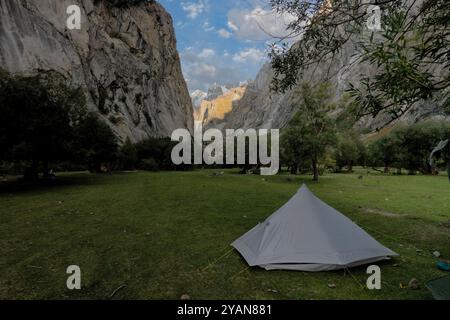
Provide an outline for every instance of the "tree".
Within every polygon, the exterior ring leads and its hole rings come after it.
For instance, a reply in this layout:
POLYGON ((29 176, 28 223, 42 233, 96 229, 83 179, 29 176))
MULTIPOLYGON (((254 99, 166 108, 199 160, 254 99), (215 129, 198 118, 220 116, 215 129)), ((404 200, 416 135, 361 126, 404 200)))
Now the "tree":
POLYGON ((360 152, 364 147, 355 133, 349 133, 348 132, 339 135, 338 144, 336 151, 336 163, 339 168, 346 166, 349 172, 353 172, 353 166, 356 165, 362 156, 360 152))
POLYGON ((113 162, 117 159, 118 147, 117 139, 110 127, 103 121, 99 119, 98 115, 94 113, 89 113, 75 128, 74 150, 77 150, 78 159, 87 165, 90 171, 98 173, 102 172, 102 166, 105 165, 111 167, 113 162))
POLYGON ((390 173, 390 167, 395 165, 401 169, 401 161, 402 154, 401 143, 397 136, 393 135, 389 135, 379 139, 369 145, 368 152, 368 161, 373 168, 380 166, 384 166, 384 173, 390 173))
POLYGON ((298 127, 294 126, 288 126, 284 131, 281 137, 281 156, 282 160, 288 167, 288 168, 292 174, 297 174, 301 166, 302 161, 305 157, 302 143, 303 143, 300 131, 298 127))
POLYGON ((414 175, 417 170, 423 174, 432 174, 432 169, 429 163, 429 156, 435 145, 440 141, 449 137, 450 137, 450 126, 443 122, 428 121, 395 130, 393 133, 400 142, 401 148, 401 165, 414 175))
POLYGON ((33 77, 13 77, 4 71, 0 70, 0 111, 2 124, 0 128, 0 159, 14 161, 24 161, 28 163, 25 173, 26 180, 34 180, 38 178, 40 164, 45 177, 49 175, 49 162, 57 160, 70 159, 71 153, 71 143, 73 135, 73 125, 79 122, 84 112, 84 94, 78 89, 72 89, 65 85, 63 79, 58 75, 51 73, 33 77))
POLYGON ((359 116, 371 115, 376 116, 381 113, 389 113, 391 121, 397 119, 410 109, 416 102, 438 96, 442 102, 443 111, 450 110, 450 32, 450 0, 425 0, 421 1, 389 0, 382 1, 374 0, 337 1, 327 0, 308 1, 304 0, 271 0, 272 7, 281 14, 289 14, 294 17, 289 25, 290 37, 300 36, 302 40, 290 47, 283 38, 273 44, 270 56, 275 75, 272 87, 279 92, 283 92, 295 86, 302 77, 303 72, 309 68, 331 59, 341 52, 343 48, 351 42, 357 44, 359 54, 355 57, 357 62, 370 64, 376 71, 373 77, 362 76, 360 84, 349 84, 349 91, 359 105, 359 116), (369 31, 366 24, 374 4, 382 10, 382 31, 376 32, 369 31))
MULTIPOLYGON (((171 141, 169 138, 150 138, 137 143, 136 146, 137 156, 140 162, 139 166, 144 170, 149 167, 155 167, 161 170, 167 170, 176 169, 171 159, 171 151, 176 143, 171 141)), ((185 165, 181 168, 185 169, 185 165)))
POLYGON ((136 146, 133 144, 129 138, 127 138, 124 144, 120 149, 119 154, 119 161, 121 169, 129 170, 133 170, 137 168, 139 160, 136 146))
POLYGON ((283 149, 288 153, 288 158, 293 159, 298 158, 299 160, 295 163, 300 163, 310 161, 313 174, 313 181, 319 181, 319 171, 318 167, 320 159, 325 155, 327 148, 336 143, 336 136, 335 123, 327 114, 333 106, 328 103, 329 97, 327 84, 323 84, 313 89, 307 84, 302 84, 301 91, 296 94, 300 97, 297 112, 289 124, 282 137, 283 149))
POLYGON ((434 147, 442 140, 450 138, 450 125, 444 122, 427 121, 412 125, 399 127, 395 129, 386 136, 372 143, 369 148, 370 152, 371 163, 375 166, 381 163, 385 168, 385 172, 388 173, 391 166, 395 166, 399 169, 404 168, 408 170, 410 174, 414 174, 418 171, 424 174, 432 174, 432 169, 429 163, 429 156, 434 147))

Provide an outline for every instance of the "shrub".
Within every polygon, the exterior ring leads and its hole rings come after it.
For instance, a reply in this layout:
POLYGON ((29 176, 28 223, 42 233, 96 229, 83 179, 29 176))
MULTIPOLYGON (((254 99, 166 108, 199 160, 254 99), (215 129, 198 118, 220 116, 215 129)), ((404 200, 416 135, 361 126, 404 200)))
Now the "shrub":
MULTIPOLYGON (((444 122, 427 121, 409 126, 400 127, 394 130, 388 135, 372 143, 369 147, 369 155, 370 161, 373 166, 384 165, 386 174, 389 170, 389 167, 393 166, 399 169, 404 168, 408 170, 410 174, 414 174, 418 171, 424 174, 432 173, 432 169, 429 163, 429 157, 433 149, 440 141, 450 138, 450 125, 444 122)), ((446 151, 441 152, 443 160, 447 160, 446 155, 446 151)))
POLYGON ((128 137, 125 143, 121 148, 119 152, 119 165, 122 170, 133 170, 137 168, 138 166, 139 158, 138 160, 137 150, 135 145, 131 143, 131 141, 128 137))
POLYGON ((154 172, 159 171, 159 167, 158 164, 155 159, 151 158, 147 159, 142 160, 139 166, 141 170, 149 171, 153 171, 154 172))

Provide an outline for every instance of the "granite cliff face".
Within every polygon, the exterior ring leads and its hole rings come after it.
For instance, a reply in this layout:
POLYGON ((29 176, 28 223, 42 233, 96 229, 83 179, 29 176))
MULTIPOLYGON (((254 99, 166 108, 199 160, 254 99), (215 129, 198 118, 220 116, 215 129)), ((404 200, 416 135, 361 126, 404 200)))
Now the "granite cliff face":
POLYGON ((219 86, 213 86, 208 92, 205 98, 199 103, 198 107, 194 109, 194 121, 201 122, 204 127, 214 127, 216 122, 222 122, 226 115, 232 111, 234 106, 244 95, 246 91, 246 85, 230 88, 219 86))
POLYGON ((0 67, 14 74, 33 75, 40 72, 55 71, 64 76, 73 87, 82 87, 87 97, 88 108, 93 111, 97 111, 123 141, 128 137, 133 141, 138 141, 151 136, 156 137, 169 136, 175 128, 187 128, 192 130, 193 122, 193 109, 185 81, 182 74, 171 17, 156 1, 144 1, 132 5, 116 6, 105 0, 0 0, 0 67), (81 30, 68 30, 66 22, 69 16, 66 12, 67 7, 75 4, 81 8, 81 30))
MULTIPOLYGON (((364 63, 356 62, 357 45, 351 41, 344 46, 342 51, 333 58, 328 60, 305 71, 297 87, 283 94, 274 93, 270 88, 273 77, 273 71, 269 63, 264 65, 257 76, 254 82, 250 83, 242 99, 236 102, 231 112, 221 121, 213 123, 209 126, 221 129, 254 128, 275 129, 284 128, 296 112, 296 103, 301 99, 298 88, 302 82, 308 82, 313 86, 327 80, 330 84, 330 93, 334 102, 339 101, 349 87, 350 83, 357 84, 361 78, 374 73, 371 67, 364 63)), ((437 99, 418 103, 398 121, 410 124, 426 119, 432 118, 441 120, 443 119, 450 120, 450 118, 445 116, 439 106, 442 102, 437 99)), ((385 125, 390 119, 389 115, 380 115, 376 117, 366 117, 357 122, 356 127, 365 129, 369 131, 374 131, 385 125)))

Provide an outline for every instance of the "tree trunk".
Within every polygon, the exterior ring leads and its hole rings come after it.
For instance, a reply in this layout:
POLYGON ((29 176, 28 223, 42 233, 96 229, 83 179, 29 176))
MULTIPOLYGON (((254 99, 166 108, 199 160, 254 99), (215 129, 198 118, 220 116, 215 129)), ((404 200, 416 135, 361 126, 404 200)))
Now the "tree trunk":
POLYGON ((319 180, 319 175, 317 159, 315 156, 312 160, 313 174, 313 181, 314 181, 318 182, 319 180))
POLYGON ((296 175, 298 171, 298 166, 295 164, 291 166, 291 171, 290 169, 291 174, 292 174, 296 175))
POLYGON ((351 173, 353 172, 353 163, 351 162, 349 162, 348 167, 348 172, 351 173))
POLYGON ((101 166, 101 162, 95 161, 93 161, 93 162, 89 164, 89 171, 92 173, 102 173, 101 166))
POLYGON ((48 160, 44 160, 43 163, 43 175, 44 179, 46 179, 50 178, 49 167, 49 162, 48 160))
POLYGON ((37 181, 39 178, 38 169, 39 161, 35 160, 33 160, 30 167, 26 168, 24 174, 24 180, 27 181, 37 181))

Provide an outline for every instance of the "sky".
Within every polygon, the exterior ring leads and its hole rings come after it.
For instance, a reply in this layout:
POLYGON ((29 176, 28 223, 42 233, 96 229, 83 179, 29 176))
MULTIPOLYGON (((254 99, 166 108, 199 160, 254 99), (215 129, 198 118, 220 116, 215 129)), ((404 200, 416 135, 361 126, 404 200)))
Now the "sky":
POLYGON ((195 90, 207 91, 210 86, 216 83, 221 85, 232 84, 242 81, 254 79, 262 65, 267 61, 267 46, 274 41, 273 36, 282 37, 287 34, 286 27, 293 18, 288 15, 280 15, 271 10, 268 0, 158 0, 173 17, 177 40, 177 45, 181 60, 183 73, 191 93, 195 90))

